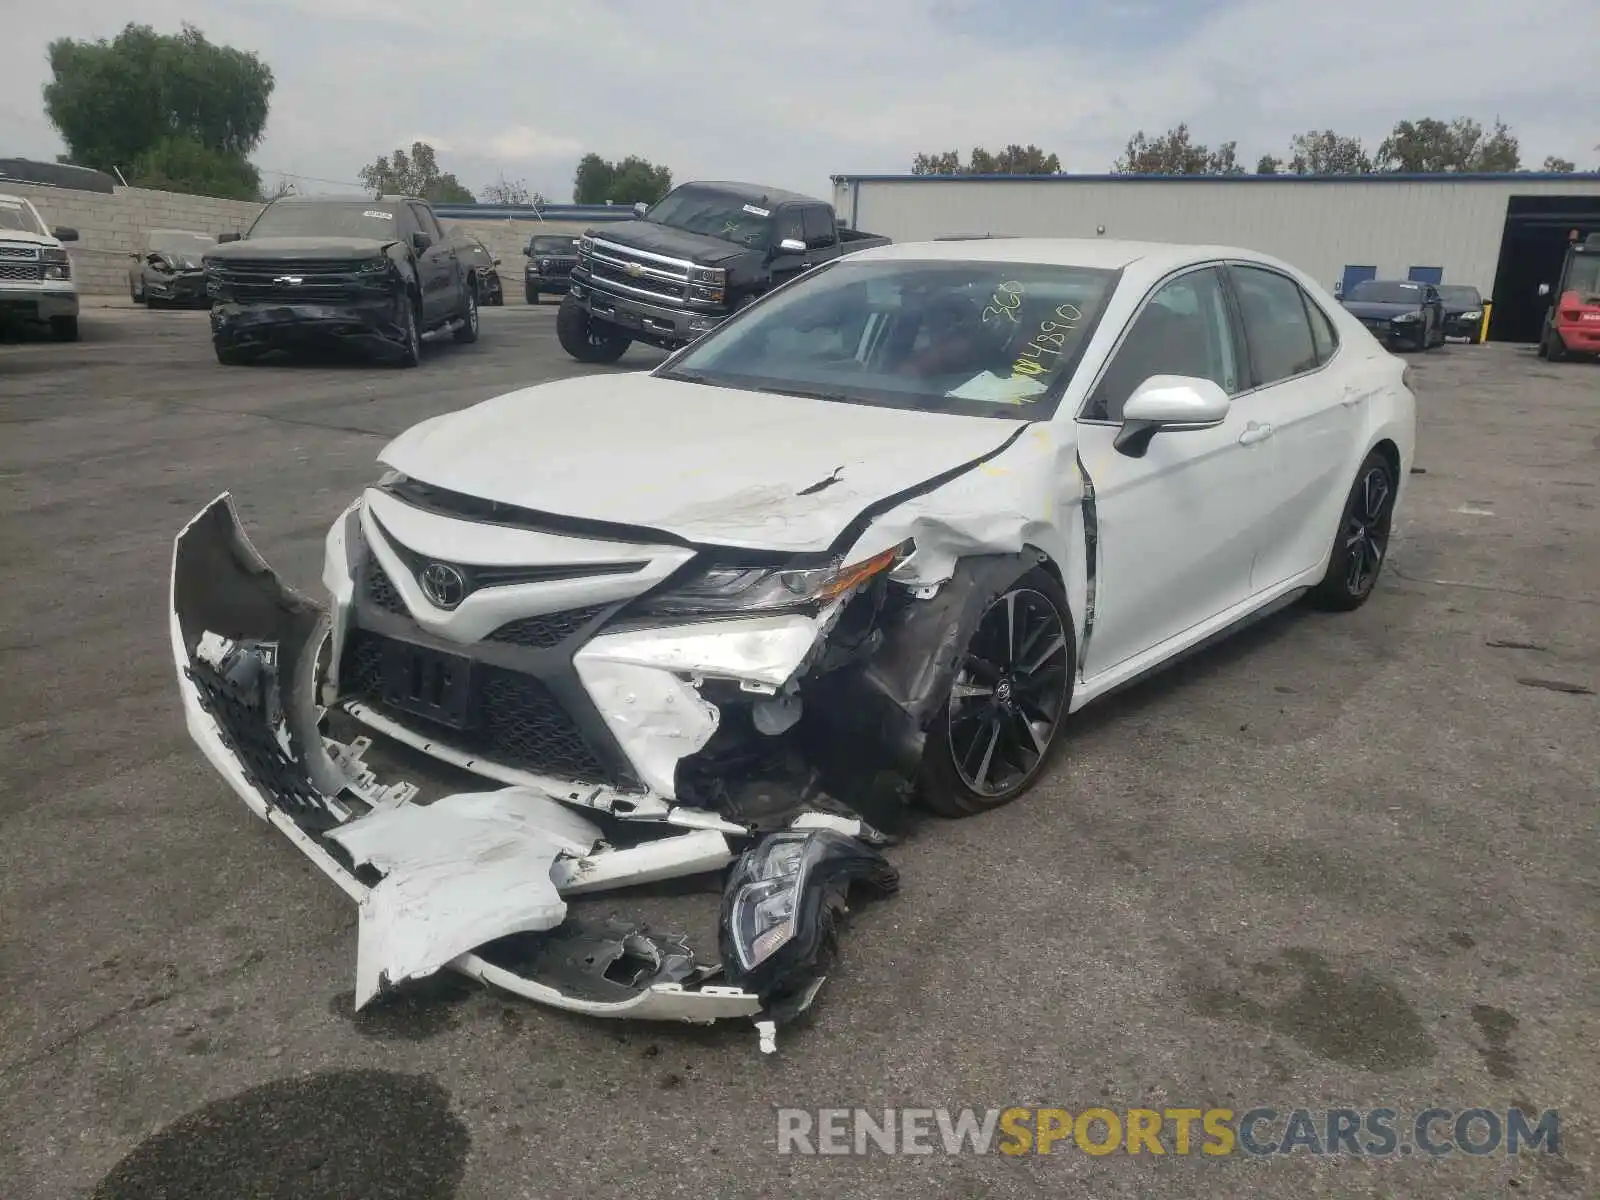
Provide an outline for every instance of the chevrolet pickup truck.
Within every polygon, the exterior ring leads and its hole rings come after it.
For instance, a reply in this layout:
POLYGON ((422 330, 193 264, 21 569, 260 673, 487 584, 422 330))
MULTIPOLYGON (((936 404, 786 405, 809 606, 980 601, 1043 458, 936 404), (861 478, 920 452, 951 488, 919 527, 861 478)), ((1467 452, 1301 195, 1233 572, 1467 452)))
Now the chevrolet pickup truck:
POLYGON ((341 344, 411 368, 420 363, 422 334, 449 329, 458 343, 476 342, 479 334, 478 280, 455 240, 445 234, 430 206, 420 199, 398 196, 364 199, 287 196, 268 203, 245 234, 225 233, 204 257, 214 350, 224 365, 244 364, 271 350, 341 344))
POLYGON ((61 243, 78 240, 77 230, 63 227, 48 229, 29 199, 0 193, 0 319, 11 317, 48 324, 56 341, 77 341, 79 298, 68 254, 61 243))
POLYGON ((589 230, 579 239, 578 258, 556 318, 558 341, 570 356, 583 363, 615 363, 634 341, 672 351, 689 343, 771 290, 816 265, 862 249, 889 244, 890 239, 841 227, 831 206, 820 200, 756 184, 694 181, 676 188, 653 207, 636 205, 637 220, 589 230))

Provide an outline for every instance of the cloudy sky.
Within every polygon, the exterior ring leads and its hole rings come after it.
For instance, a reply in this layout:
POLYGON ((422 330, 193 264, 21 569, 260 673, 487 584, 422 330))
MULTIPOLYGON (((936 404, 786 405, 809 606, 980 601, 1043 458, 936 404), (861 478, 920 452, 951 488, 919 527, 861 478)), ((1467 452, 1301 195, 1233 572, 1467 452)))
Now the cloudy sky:
POLYGON ((831 174, 905 172, 917 151, 1033 142, 1059 155, 1070 172, 1105 172, 1135 129, 1158 132, 1185 120, 1199 142, 1238 141, 1241 161, 1282 152, 1293 133, 1327 126, 1378 143, 1397 118, 1470 115, 1487 124, 1498 115, 1520 136, 1525 166, 1558 154, 1592 170, 1600 159, 1600 2, 1546 0, 1534 9, 1497 0, 1457 0, 1407 5, 1375 0, 831 0, 782 5, 732 0, 141 0, 137 8, 110 0, 50 0, 7 6, 7 69, 0 81, 0 154, 51 158, 63 148, 42 112, 46 44, 55 37, 108 38, 131 18, 173 33, 186 18, 213 40, 259 52, 278 77, 266 139, 253 158, 271 180, 279 172, 330 185, 353 182, 364 162, 419 138, 435 145, 441 165, 474 190, 505 172, 557 201, 570 201, 573 164, 587 150, 614 159, 634 152, 671 168, 678 179, 733 176, 825 195, 831 174))

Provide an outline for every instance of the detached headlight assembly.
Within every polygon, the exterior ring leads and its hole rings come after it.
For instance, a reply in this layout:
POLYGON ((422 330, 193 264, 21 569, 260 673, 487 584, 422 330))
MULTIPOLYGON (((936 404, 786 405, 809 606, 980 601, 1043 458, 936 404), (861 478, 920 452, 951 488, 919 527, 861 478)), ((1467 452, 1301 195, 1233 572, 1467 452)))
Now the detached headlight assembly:
POLYGON ((639 602, 635 611, 660 616, 717 616, 807 610, 823 606, 895 567, 915 549, 909 541, 855 563, 799 568, 767 567, 745 568, 710 568, 671 589, 639 602))
POLYGON ((881 895, 898 887, 898 873, 877 850, 858 839, 833 829, 798 829, 771 833, 735 863, 723 893, 719 946, 724 972, 734 985, 754 990, 766 1000, 804 990, 807 980, 826 968, 833 949, 836 915, 844 909, 851 884, 859 881, 881 895))

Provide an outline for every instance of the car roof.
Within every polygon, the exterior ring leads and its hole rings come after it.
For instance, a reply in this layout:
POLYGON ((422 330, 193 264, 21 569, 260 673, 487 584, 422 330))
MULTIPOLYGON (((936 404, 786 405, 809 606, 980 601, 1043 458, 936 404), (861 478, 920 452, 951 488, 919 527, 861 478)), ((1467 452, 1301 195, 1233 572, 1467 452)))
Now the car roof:
POLYGON ((911 260, 993 262, 1035 262, 1040 264, 1108 269, 1122 269, 1138 261, 1161 274, 1193 262, 1234 259, 1281 267, 1288 265, 1258 252, 1230 246, 1087 238, 987 237, 957 241, 937 240, 896 243, 855 252, 846 260, 870 261, 911 260))
POLYGON ((704 187, 727 191, 745 200, 765 199, 771 204, 793 203, 826 204, 823 200, 782 189, 757 184, 723 181, 697 180, 684 183, 680 187, 704 187))

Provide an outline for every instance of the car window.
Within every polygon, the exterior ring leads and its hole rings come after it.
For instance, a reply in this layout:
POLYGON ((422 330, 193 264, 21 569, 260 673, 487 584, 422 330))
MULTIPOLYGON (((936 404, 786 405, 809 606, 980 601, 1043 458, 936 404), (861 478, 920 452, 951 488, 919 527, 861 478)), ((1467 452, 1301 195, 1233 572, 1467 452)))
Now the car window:
POLYGON ((1310 321, 1314 347, 1318 364, 1326 364, 1338 349, 1339 341, 1337 331, 1328 315, 1309 295, 1301 292, 1310 321))
POLYGON ((1276 272, 1256 267, 1236 266, 1232 268, 1244 330, 1251 357, 1257 386, 1266 386, 1316 368, 1318 364, 1311 328, 1299 286, 1291 279, 1276 272))
POLYGON ((419 229, 430 236, 435 243, 442 242, 443 234, 431 212, 426 206, 411 201, 408 206, 416 219, 419 229))
POLYGON ((775 243, 788 239, 805 240, 801 209, 794 207, 781 210, 776 219, 775 243))
POLYGON ((830 209, 820 206, 813 206, 803 210, 803 221, 804 239, 809 249, 819 249, 833 245, 837 240, 833 216, 830 209))
POLYGON ((1133 392, 1152 375, 1168 374, 1210 379, 1232 395, 1241 389, 1241 378, 1220 273, 1217 268, 1206 268, 1185 274, 1161 286, 1135 318, 1080 415, 1085 419, 1121 421, 1124 406, 1133 392))
POLYGON ((1075 372, 1104 303, 1117 284, 1118 273, 1097 268, 1045 264, 947 260, 852 262, 849 257, 819 267, 770 295, 744 315, 705 336, 661 372, 663 377, 738 389, 768 391, 838 402, 1029 421, 1049 419, 1075 372))

